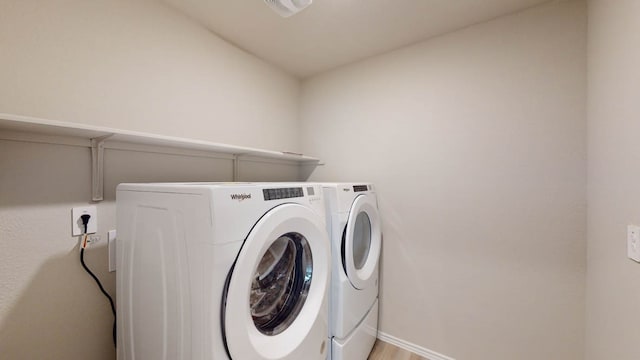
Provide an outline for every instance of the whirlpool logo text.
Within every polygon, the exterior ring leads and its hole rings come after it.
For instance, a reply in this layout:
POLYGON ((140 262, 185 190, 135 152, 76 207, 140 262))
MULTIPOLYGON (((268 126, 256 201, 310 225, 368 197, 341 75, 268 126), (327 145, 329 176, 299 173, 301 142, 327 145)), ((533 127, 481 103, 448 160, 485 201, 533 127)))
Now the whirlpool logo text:
POLYGON ((230 196, 232 200, 242 201, 247 199, 251 199, 251 194, 231 194, 230 196))

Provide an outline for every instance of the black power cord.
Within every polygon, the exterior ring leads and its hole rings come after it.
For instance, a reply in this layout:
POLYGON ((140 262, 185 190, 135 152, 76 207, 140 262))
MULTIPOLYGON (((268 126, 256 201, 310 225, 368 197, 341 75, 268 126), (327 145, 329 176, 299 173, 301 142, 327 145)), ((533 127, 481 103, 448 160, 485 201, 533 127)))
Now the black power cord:
MULTIPOLYGON (((85 244, 81 243, 80 256, 80 261, 82 266, 87 273, 94 279, 98 286, 100 290, 105 296, 109 301, 114 318, 113 328, 112 333, 114 346, 117 347, 117 343, 116 324, 116 311, 114 302, 111 296, 107 292, 104 288, 100 281, 97 277, 87 266, 84 261, 84 249, 85 244)), ((87 233, 87 227, 90 217, 91 216, 86 214, 81 216, 84 228, 84 237, 87 233)))

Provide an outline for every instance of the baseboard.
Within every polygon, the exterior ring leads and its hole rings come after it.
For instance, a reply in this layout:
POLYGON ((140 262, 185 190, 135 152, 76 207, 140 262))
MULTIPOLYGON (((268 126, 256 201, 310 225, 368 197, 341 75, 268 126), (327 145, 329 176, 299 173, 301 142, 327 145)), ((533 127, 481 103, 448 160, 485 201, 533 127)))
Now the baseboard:
POLYGON ((422 347, 417 345, 395 337, 380 331, 378 331, 377 338, 384 342, 388 343, 426 358, 430 360, 456 360, 452 358, 422 347))

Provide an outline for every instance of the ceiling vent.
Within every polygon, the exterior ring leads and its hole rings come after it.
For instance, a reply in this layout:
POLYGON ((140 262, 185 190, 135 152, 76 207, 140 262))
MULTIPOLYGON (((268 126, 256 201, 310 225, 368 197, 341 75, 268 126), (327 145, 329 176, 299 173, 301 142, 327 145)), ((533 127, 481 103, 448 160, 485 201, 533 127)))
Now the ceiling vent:
POLYGON ((283 17, 289 17, 297 13, 305 8, 311 4, 313 0, 264 0, 266 4, 270 6, 273 10, 283 17))

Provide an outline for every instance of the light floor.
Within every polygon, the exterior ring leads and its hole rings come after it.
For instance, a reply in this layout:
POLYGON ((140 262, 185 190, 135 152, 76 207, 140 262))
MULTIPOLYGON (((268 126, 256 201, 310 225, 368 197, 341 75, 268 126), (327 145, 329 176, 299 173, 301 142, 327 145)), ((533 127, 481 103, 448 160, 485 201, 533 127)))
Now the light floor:
POLYGON ((377 340, 371 353, 368 358, 368 360, 428 360, 424 358, 403 349, 401 349, 393 345, 377 340))

